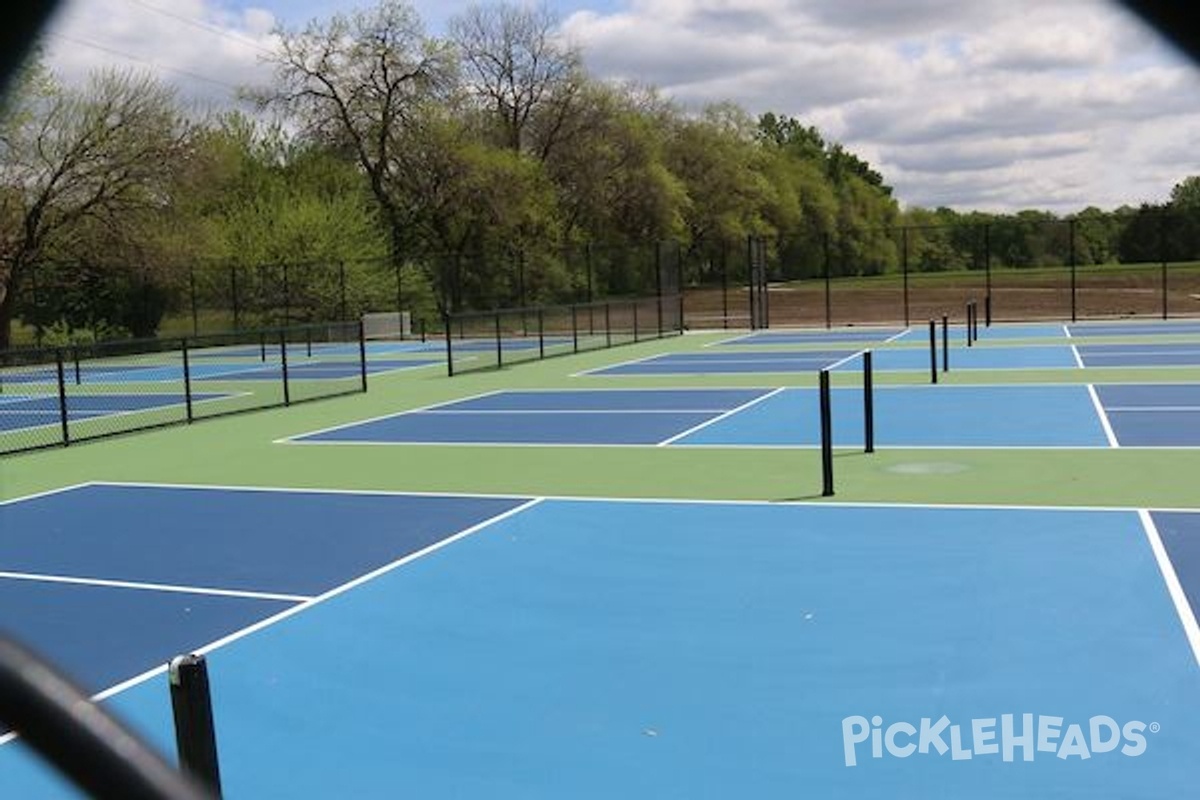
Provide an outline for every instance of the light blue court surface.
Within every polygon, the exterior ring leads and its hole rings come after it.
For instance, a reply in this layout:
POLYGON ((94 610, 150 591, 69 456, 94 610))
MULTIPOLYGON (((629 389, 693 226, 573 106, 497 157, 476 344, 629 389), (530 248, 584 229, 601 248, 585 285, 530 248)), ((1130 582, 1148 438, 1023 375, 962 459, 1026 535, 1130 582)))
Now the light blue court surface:
MULTIPOLYGON (((844 361, 847 369, 861 369, 861 362, 855 357, 858 349, 841 348, 824 350, 766 351, 733 351, 709 349, 703 352, 668 353, 588 371, 589 375, 657 375, 782 373, 811 372, 830 367, 844 361)), ((1079 365, 1070 346, 968 346, 951 340, 950 369, 1012 369, 1075 368, 1079 365)), ((874 349, 874 369, 882 371, 929 371, 932 357, 927 347, 874 349)), ((939 333, 937 363, 939 371, 943 368, 942 341, 939 333)))
MULTIPOLYGON (((71 394, 66 398, 68 422, 76 422, 110 416, 185 406, 186 399, 182 394, 164 393, 140 394, 107 394, 85 395, 71 394)), ((61 424, 60 398, 55 395, 0 395, 0 432, 10 432, 28 428, 61 424)), ((232 395, 212 393, 193 393, 193 402, 197 403, 224 398, 232 395)))
MULTIPOLYGON (((464 520, 481 515, 478 503, 509 504, 466 536, 227 642, 208 654, 222 775, 226 797, 614 798, 1011 797, 1097 798, 1187 797, 1200 778, 1200 671, 1181 619, 1192 611, 1172 602, 1142 518, 1130 511, 542 500, 521 507, 517 501, 463 497, 464 520), (898 755, 851 740, 846 720, 878 716, 898 755), (946 720, 918 752, 918 726, 933 727, 946 720), (1016 719, 1012 735, 1001 734, 1002 715, 1016 719), (1045 727, 1044 751, 1035 748, 1037 727, 1045 727)), ((167 753, 174 748, 166 680, 159 672, 105 702, 167 753)), ((0 746, 0 786, 22 800, 65 796, 18 742, 0 746)), ((378 531, 412 525, 408 497, 375 498, 374 519, 352 502, 343 510, 378 531)), ((268 494, 276 503, 242 511, 268 539, 269 521, 293 506, 288 494, 268 494)), ((303 572, 309 562, 251 540, 248 561, 274 557, 303 572)), ((1200 533, 1196 514, 1150 516, 1164 528, 1200 533)), ((194 490, 218 510, 235 493, 194 490)), ((137 614, 112 615, 103 631, 137 624, 137 614)), ((111 645, 101 634, 92 637, 93 658, 104 658, 111 645)), ((305 514, 322 510, 302 497, 305 514)))
MULTIPOLYGON (((568 445, 644 445, 762 447, 806 447, 820 444, 818 392, 812 388, 730 389, 506 391, 297 436, 289 441, 305 443, 568 445)), ((1034 447, 1187 446, 1191 440, 1176 404, 1186 401, 1200 407, 1200 387, 1157 393, 1158 387, 1098 387, 1098 402, 1084 385, 1006 386, 876 386, 874 394, 875 442, 880 446, 915 447, 1034 447), (1118 413, 1102 416, 1096 407, 1112 404, 1118 413)), ((864 445, 864 401, 861 387, 835 387, 832 392, 834 442, 838 447, 864 445)))

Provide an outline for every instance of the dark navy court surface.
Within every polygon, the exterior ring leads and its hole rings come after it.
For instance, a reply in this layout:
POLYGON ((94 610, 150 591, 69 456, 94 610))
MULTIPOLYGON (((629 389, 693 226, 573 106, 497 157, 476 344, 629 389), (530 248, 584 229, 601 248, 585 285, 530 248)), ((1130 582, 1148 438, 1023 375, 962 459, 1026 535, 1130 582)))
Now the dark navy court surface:
POLYGON ((773 389, 683 389, 679 390, 628 390, 504 391, 294 437, 295 442, 549 444, 661 444, 696 427, 708 423, 767 396, 773 389))
MULTIPOLYGON (((478 522, 449 543, 261 623, 208 652, 225 797, 484 797, 529 800, 639 798, 966 797, 990 800, 1018 797, 1088 798, 1187 797, 1200 780, 1200 685, 1194 612, 1182 595, 1197 596, 1198 513, 1125 510, 541 499, 438 498, 449 505, 426 508, 426 498, 393 497, 394 509, 368 495, 330 515, 302 493, 275 492, 268 504, 242 508, 243 538, 280 522, 331 542, 364 524, 380 536, 414 518, 454 516, 442 529, 478 522), (878 717, 880 748, 873 749, 867 727, 878 717), (854 741, 855 719, 867 735, 854 741)), ((196 628, 169 597, 126 607, 96 602, 100 586, 73 594, 36 581, 0 581, 4 622, 35 616, 48 647, 55 618, 79 617, 59 629, 61 652, 109 664, 146 645, 138 626, 208 636, 279 608, 261 600, 234 611, 211 608, 198 596, 196 628)), ((166 678, 159 671, 124 686, 104 703, 165 752, 175 749, 166 678)), ((93 535, 130 554, 162 527, 141 502, 164 503, 155 489, 96 487, 101 496, 125 491, 123 517, 86 520, 93 535)), ((71 797, 17 740, 0 746, 0 788, 21 800, 71 797)), ((62 517, 41 511, 50 536, 76 518, 92 488, 60 494, 62 517)), ((302 576, 314 568, 312 554, 294 558, 285 547, 261 554, 253 543, 243 560, 271 557, 302 576)), ((238 492, 192 489, 223 518, 238 492)), ((88 573, 100 574, 116 560, 104 556, 88 573)))
POLYGON ((1193 343, 1153 343, 1149 342, 1132 344, 1083 344, 1074 346, 1084 367, 1143 367, 1166 366, 1200 366, 1200 341, 1193 343))
MULTIPOLYGON (((714 347, 701 352, 668 353, 590 370, 588 375, 675 375, 781 373, 814 372, 845 362, 848 368, 860 368, 858 356, 862 348, 844 348, 752 351, 734 348, 720 349, 714 347)), ((951 369, 1020 369, 1077 368, 1079 364, 1071 347, 1066 345, 1018 346, 995 345, 967 347, 961 343, 951 342, 951 369)), ((928 349, 919 347, 877 349, 873 351, 874 369, 881 371, 925 371, 931 368, 931 355, 928 349)), ((939 370, 943 367, 942 342, 939 334, 936 362, 939 370)))
POLYGON ((1127 336, 1161 336, 1184 335, 1200 335, 1200 320, 1161 321, 1147 322, 1127 321, 1108 323, 1093 322, 1074 324, 1065 326, 1069 336, 1076 338, 1110 336, 1116 337, 1127 336))
POLYGON ((162 663, 182 647, 196 648, 293 603, 318 595, 516 506, 519 501, 357 493, 226 490, 110 485, 90 485, 0 506, 0 627, 36 643, 90 690, 99 690, 162 663), (29 576, 83 581, 79 583, 58 583, 29 576), (98 637, 110 639, 114 647, 100 648, 98 637), (113 586, 114 581, 139 587, 113 586))

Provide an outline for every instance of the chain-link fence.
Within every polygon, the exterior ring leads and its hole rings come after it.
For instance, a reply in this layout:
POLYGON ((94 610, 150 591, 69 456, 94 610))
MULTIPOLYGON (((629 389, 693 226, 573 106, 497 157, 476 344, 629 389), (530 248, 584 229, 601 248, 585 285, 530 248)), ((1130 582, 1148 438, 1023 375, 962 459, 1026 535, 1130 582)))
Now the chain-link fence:
POLYGON ((67 445, 80 441, 357 392, 366 391, 367 365, 360 322, 285 327, 191 337, 130 340, 52 348, 23 348, 0 351, 0 454, 67 445))

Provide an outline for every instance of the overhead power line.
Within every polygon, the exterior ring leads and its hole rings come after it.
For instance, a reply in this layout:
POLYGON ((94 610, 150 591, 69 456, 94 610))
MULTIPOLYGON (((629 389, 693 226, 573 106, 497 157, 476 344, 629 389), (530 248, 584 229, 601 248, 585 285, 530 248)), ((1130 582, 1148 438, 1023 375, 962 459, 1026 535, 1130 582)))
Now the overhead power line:
POLYGON ((240 90, 240 87, 221 80, 183 69, 159 63, 150 59, 92 41, 46 29, 45 34, 68 42, 152 67, 223 87, 233 92, 235 97, 240 90))
POLYGON ((205 21, 179 14, 175 12, 141 0, 126 0, 128 2, 197 29, 203 30, 257 50, 265 55, 273 55, 272 51, 268 48, 264 47, 257 41, 247 36, 220 27, 205 21))

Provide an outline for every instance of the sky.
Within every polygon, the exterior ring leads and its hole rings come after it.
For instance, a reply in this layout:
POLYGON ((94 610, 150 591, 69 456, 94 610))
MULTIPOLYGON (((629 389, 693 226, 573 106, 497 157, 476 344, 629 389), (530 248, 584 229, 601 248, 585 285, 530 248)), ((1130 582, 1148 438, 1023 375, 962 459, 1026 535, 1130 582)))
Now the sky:
MULTIPOLYGON (((714 102, 732 102, 755 115, 768 111, 796 118, 859 155, 881 172, 902 206, 1005 212, 1034 208, 1067 215, 1092 205, 1105 209, 1167 200, 1174 184, 1200 172, 1200 66, 1194 65, 1123 8, 1103 0, 581 0, 548 0, 566 40, 579 48, 592 77, 649 84, 690 111, 714 102)), ((65 0, 42 38, 47 63, 65 82, 81 81, 97 67, 143 68, 153 71, 203 108, 234 104, 237 86, 267 83, 271 75, 259 60, 273 48, 275 28, 297 29, 309 20, 371 4, 363 0, 65 0)), ((469 5, 463 0, 414 0, 412 4, 433 36, 443 34, 446 20, 469 5)))

